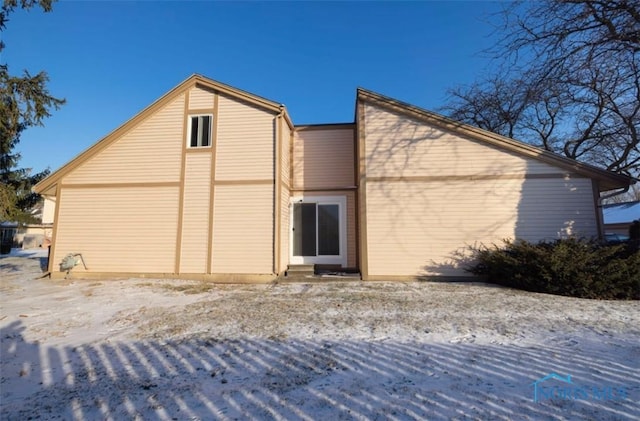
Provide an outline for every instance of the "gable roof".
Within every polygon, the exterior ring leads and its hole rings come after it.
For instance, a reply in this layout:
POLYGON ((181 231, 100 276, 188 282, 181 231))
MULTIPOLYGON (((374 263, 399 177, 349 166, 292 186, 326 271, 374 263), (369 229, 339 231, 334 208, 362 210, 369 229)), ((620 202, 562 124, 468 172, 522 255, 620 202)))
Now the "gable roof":
POLYGON ((74 158, 66 164, 35 185, 32 190, 39 194, 53 193, 52 190, 63 177, 117 140, 125 133, 180 95, 194 87, 199 87, 211 89, 223 94, 246 102, 258 107, 277 114, 281 113, 289 126, 293 130, 294 126, 284 105, 279 103, 225 84, 198 74, 193 74, 140 112, 74 158))
POLYGON ((361 101, 373 103, 408 116, 413 117, 438 127, 515 153, 526 157, 535 159, 598 181, 599 183, 600 191, 604 191, 628 187, 637 181, 631 177, 616 173, 570 159, 534 146, 470 125, 456 121, 444 116, 363 88, 357 88, 357 102, 361 101))

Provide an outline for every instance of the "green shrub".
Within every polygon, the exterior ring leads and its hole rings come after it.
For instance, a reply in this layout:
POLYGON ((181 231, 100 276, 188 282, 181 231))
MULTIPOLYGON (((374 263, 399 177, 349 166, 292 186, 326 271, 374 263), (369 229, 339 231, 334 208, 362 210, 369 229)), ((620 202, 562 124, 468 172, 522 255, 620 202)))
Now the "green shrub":
POLYGON ((520 240, 515 242, 505 240, 503 246, 477 247, 472 249, 476 263, 465 270, 474 274, 486 276, 488 282, 524 290, 585 298, 610 299, 640 299, 640 252, 626 244, 608 245, 593 241, 570 238, 551 242, 532 243, 520 240))

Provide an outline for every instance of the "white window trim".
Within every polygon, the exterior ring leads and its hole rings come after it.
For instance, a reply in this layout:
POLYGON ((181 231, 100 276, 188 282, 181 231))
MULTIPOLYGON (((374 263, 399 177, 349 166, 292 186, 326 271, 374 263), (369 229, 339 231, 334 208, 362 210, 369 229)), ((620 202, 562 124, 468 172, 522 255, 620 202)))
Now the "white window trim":
POLYGON ((289 256, 290 264, 317 264, 340 265, 347 268, 347 227, 346 196, 294 196, 290 198, 290 209, 289 256), (293 256, 293 227, 294 223, 293 206, 294 203, 314 203, 322 205, 329 204, 335 204, 339 206, 340 240, 340 255, 336 256, 293 256))
POLYGON ((214 118, 213 114, 206 113, 202 114, 198 113, 198 114, 188 114, 187 131, 186 142, 187 148, 192 149, 207 148, 211 148, 213 143, 213 130, 214 118), (193 117, 203 117, 205 116, 210 117, 209 138, 209 145, 205 146, 191 146, 191 139, 192 121, 193 117))

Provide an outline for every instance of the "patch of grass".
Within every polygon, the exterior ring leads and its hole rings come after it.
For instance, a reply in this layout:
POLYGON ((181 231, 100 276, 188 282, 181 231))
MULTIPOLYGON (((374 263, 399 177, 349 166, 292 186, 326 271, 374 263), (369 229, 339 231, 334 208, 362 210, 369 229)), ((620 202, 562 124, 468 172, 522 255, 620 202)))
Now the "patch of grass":
POLYGON ((150 282, 143 282, 145 283, 140 283, 136 284, 136 286, 143 287, 152 287, 157 285, 150 282))
POLYGON ((161 284, 160 286, 165 289, 171 291, 182 292, 185 294, 199 294, 207 292, 213 289, 214 285, 210 283, 201 282, 196 284, 189 284, 183 285, 161 284))
POLYGON ((287 337, 286 333, 282 332, 277 332, 279 333, 269 335, 267 338, 268 340, 276 342, 282 342, 286 340, 288 338, 287 337))
POLYGON ((135 285, 141 287, 146 287, 162 289, 169 291, 180 292, 187 294, 198 294, 205 293, 215 288, 214 284, 206 282, 202 282, 185 284, 176 284, 153 282, 142 282, 135 285))

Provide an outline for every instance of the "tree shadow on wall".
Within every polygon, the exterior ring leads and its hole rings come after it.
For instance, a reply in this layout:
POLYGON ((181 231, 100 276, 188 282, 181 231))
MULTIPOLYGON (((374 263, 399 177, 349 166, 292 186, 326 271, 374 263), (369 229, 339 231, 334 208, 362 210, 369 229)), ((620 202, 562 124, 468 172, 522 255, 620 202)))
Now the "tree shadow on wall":
MULTIPOLYGON (((504 248, 504 240, 524 240, 534 243, 542 241, 552 241, 573 236, 581 238, 593 238, 597 236, 597 218, 592 193, 591 181, 584 178, 575 178, 562 173, 538 174, 534 173, 539 166, 534 165, 527 174, 533 174, 526 177, 520 182, 517 204, 509 215, 509 209, 505 209, 503 219, 496 219, 495 223, 485 225, 484 229, 470 235, 464 245, 450 252, 447 258, 437 261, 432 260, 423 267, 424 273, 420 278, 434 280, 438 278, 427 274, 444 274, 465 271, 477 263, 474 259, 475 250, 485 247, 504 248), (511 235, 506 235, 505 226, 511 226, 511 235)), ((467 272, 467 276, 455 276, 452 280, 473 280, 473 275, 467 272)), ((501 188, 498 182, 494 188, 501 188)))
MULTIPOLYGON (((421 268, 418 280, 451 279, 476 280, 462 269, 472 264, 472 259, 464 254, 469 246, 514 237, 519 218, 520 202, 524 189, 525 180, 521 174, 527 171, 525 160, 516 158, 512 166, 520 165, 520 174, 513 174, 513 168, 506 168, 501 160, 490 161, 474 155, 473 151, 491 150, 495 156, 510 156, 513 162, 514 155, 487 143, 456 133, 452 127, 441 127, 395 113, 393 123, 375 123, 382 127, 367 140, 366 162, 366 193, 368 202, 366 210, 369 264, 374 266, 386 260, 395 260, 395 267, 421 268)), ((392 275, 407 275, 402 273, 388 273, 395 268, 382 264, 371 272, 392 275)), ((389 121, 382 116, 379 121, 389 121)))
POLYGON ((535 242, 574 235, 590 237, 596 235, 597 220, 591 180, 574 174, 569 175, 570 169, 551 164, 534 151, 517 152, 505 146, 457 131, 466 125, 452 121, 445 122, 427 113, 419 117, 379 104, 365 110, 367 134, 365 155, 359 158, 365 162, 366 174, 362 181, 367 188, 366 221, 370 272, 381 275, 406 275, 407 268, 422 268, 420 279, 442 276, 466 277, 463 270, 468 261, 457 253, 469 244, 499 245, 503 239, 522 239, 535 242), (394 259, 394 264, 382 263, 394 259), (405 268, 402 274, 395 268, 405 268))

